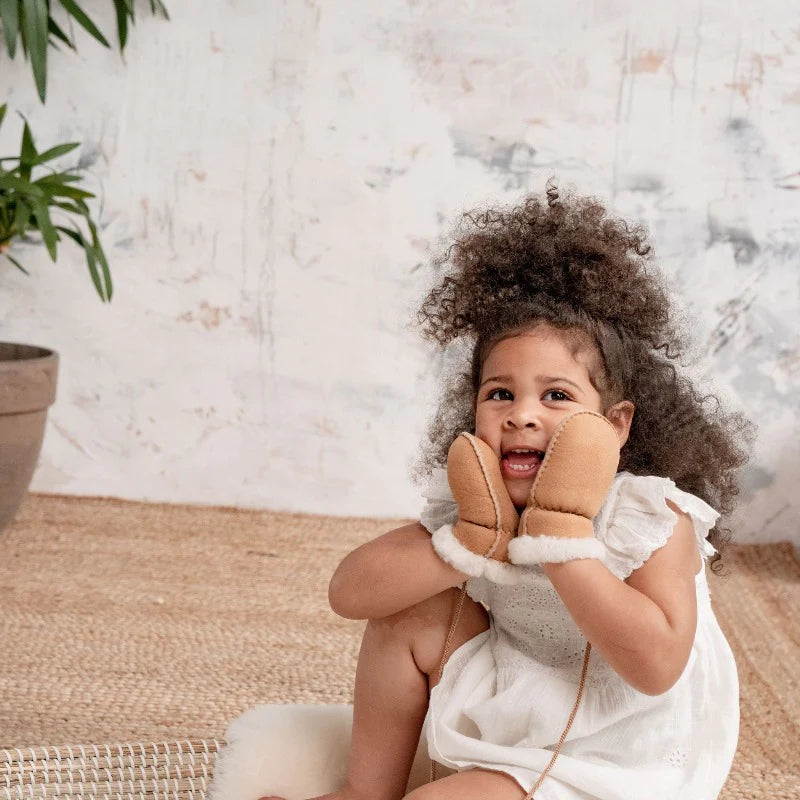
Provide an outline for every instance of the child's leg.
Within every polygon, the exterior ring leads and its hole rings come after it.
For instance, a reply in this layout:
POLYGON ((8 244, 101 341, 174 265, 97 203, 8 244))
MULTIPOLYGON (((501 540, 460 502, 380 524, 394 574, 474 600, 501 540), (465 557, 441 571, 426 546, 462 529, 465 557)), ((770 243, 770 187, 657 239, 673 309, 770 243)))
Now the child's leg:
POLYGON ((527 793, 511 776, 500 772, 477 769, 471 769, 445 777, 432 783, 418 788, 406 796, 407 800, 464 800, 464 798, 484 798, 494 800, 524 800, 527 793))
MULTIPOLYGON (((457 589, 450 589, 389 617, 368 621, 364 633, 355 677, 352 741, 345 788, 324 797, 328 800, 398 800, 403 798, 427 709, 429 691, 436 683, 444 645, 461 592, 457 589)), ((450 654, 462 644, 488 628, 488 616, 484 608, 465 595, 459 619, 450 644, 450 654)))
MULTIPOLYGON (((452 588, 394 615, 368 623, 357 668, 354 695, 354 718, 352 744, 347 777, 348 785, 370 800, 395 800, 403 797, 427 710, 429 693, 437 681, 444 645, 461 592, 452 588)), ((450 643, 449 654, 462 644, 488 628, 488 616, 485 610, 465 595, 458 622, 450 643)))

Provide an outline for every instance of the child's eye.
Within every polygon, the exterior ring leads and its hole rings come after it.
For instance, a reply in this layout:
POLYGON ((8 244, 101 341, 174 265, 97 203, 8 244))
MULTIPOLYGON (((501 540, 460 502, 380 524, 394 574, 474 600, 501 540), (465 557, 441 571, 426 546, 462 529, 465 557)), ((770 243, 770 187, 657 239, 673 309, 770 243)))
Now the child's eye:
POLYGON ((543 399, 548 399, 548 397, 553 396, 550 398, 554 401, 562 401, 571 399, 566 393, 560 390, 550 390, 544 395, 543 399))
POLYGON ((501 388, 497 388, 490 391, 487 395, 487 399, 492 400, 513 400, 513 396, 511 392, 506 389, 501 388))

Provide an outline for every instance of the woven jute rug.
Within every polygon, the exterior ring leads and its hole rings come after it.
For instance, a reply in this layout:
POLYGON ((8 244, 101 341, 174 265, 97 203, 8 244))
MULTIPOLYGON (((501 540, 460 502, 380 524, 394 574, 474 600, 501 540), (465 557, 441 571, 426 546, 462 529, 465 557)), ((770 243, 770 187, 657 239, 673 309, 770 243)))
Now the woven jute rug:
MULTIPOLYGON (((18 790, 32 761, 82 753, 83 767, 139 757, 190 760, 197 775, 208 776, 228 722, 248 708, 265 702, 350 703, 363 623, 338 618, 327 605, 328 578, 346 552, 405 521, 343 518, 223 508, 146 504, 107 499, 31 495, 0 540, 0 797, 52 796, 18 790)), ((726 577, 709 576, 713 606, 737 659, 741 686, 741 728, 739 748, 722 800, 800 798, 800 693, 797 686, 800 650, 800 564, 790 544, 728 548, 725 553, 726 577)), ((168 796, 204 796, 193 779, 187 793, 168 796)))

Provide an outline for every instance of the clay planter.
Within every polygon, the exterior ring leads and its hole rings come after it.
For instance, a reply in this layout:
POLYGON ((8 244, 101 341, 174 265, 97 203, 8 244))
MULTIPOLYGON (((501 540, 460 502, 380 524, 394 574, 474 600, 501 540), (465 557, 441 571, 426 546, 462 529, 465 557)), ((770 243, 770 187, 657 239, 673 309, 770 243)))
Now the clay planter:
POLYGON ((58 355, 54 351, 34 346, 0 342, 0 532, 13 517, 26 493, 35 468, 43 441, 47 411, 55 399, 58 364, 58 355))

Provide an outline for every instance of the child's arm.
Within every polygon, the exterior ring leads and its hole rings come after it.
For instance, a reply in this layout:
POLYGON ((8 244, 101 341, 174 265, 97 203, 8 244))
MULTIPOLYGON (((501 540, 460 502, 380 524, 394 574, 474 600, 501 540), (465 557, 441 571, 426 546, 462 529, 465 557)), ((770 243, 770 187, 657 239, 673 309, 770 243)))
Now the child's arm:
POLYGON ((697 620, 695 578, 701 562, 691 520, 671 502, 667 501, 679 519, 666 545, 654 552, 642 567, 632 573, 624 583, 598 559, 580 559, 559 563, 545 563, 543 568, 561 597, 581 631, 623 679, 639 691, 651 695, 664 693, 677 681, 686 666, 694 638, 697 620))
POLYGON ((345 557, 335 571, 329 585, 329 600, 331 607, 338 615, 352 619, 381 618, 405 609, 447 589, 459 585, 469 577, 442 560, 433 549, 430 534, 418 521, 389 532, 357 548, 345 557))
POLYGON ((519 517, 504 485, 498 460, 488 444, 465 432, 456 439, 448 450, 447 473, 458 514, 454 525, 441 526, 432 537, 421 523, 415 522, 390 532, 356 549, 343 560, 332 577, 329 589, 329 602, 334 611, 342 616, 357 619, 381 618, 403 610, 462 583, 472 575, 481 575, 507 561, 507 548, 516 531, 519 517))

